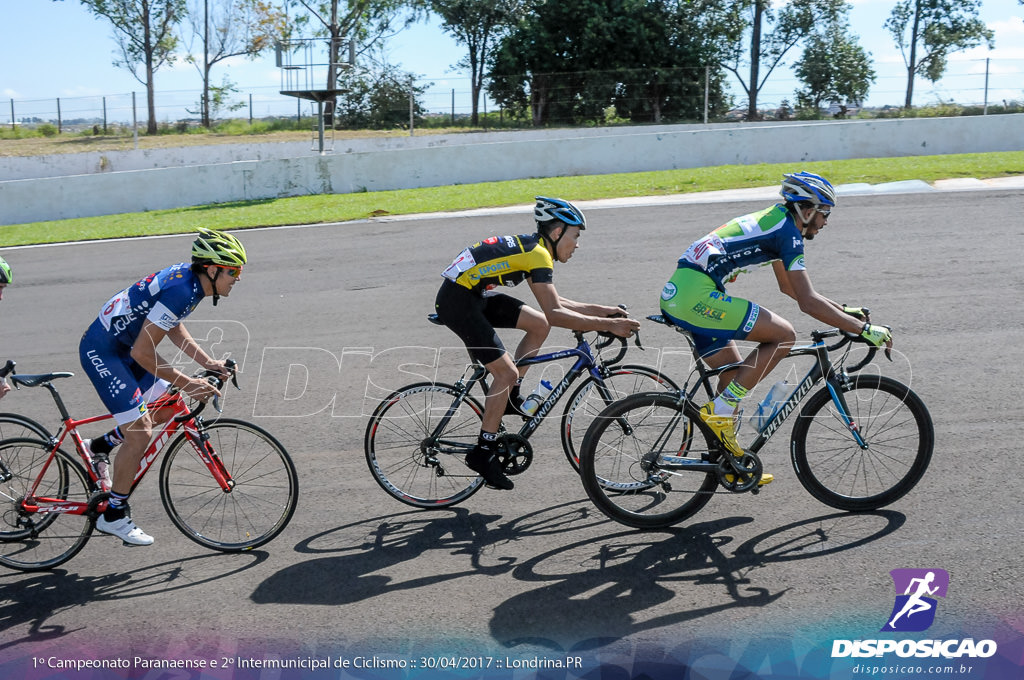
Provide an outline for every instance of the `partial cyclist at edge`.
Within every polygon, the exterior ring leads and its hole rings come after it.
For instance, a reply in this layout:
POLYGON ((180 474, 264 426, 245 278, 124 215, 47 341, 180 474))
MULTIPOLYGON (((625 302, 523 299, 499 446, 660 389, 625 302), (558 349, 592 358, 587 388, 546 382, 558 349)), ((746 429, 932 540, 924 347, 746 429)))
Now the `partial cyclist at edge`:
POLYGON ((212 359, 196 343, 182 322, 204 298, 212 296, 214 305, 223 297, 227 297, 239 279, 247 258, 244 247, 234 235, 201 228, 192 246, 191 262, 174 264, 144 278, 113 296, 101 309, 98 316, 84 333, 80 345, 80 361, 104 405, 114 417, 118 427, 105 435, 86 442, 93 454, 103 458, 121 443, 114 461, 108 509, 95 521, 97 530, 119 537, 128 545, 151 545, 155 540, 139 528, 131 518, 128 500, 141 459, 150 441, 154 425, 165 422, 171 414, 147 409, 147 403, 159 398, 172 385, 192 398, 205 401, 220 392, 205 379, 190 377, 172 366, 157 353, 157 345, 166 337, 186 355, 203 367, 227 377, 225 361, 212 359))
MULTIPOLYGON (((788 353, 797 338, 791 322, 752 301, 729 295, 725 287, 749 266, 771 264, 781 292, 797 301, 802 312, 819 321, 863 338, 878 347, 892 348, 891 328, 871 323, 861 308, 839 304, 819 294, 812 285, 804 259, 804 242, 812 240, 827 224, 831 211, 836 205, 836 190, 826 178, 807 172, 785 174, 780 193, 784 201, 765 209, 735 218, 690 245, 677 262, 677 269, 661 293, 661 310, 668 319, 692 334, 697 351, 712 368, 742 361, 736 341, 748 340, 759 343, 738 368, 721 374, 716 397, 701 408, 699 415, 733 456, 744 456, 735 435, 736 418, 742 400, 788 353)), ((762 486, 774 480, 772 474, 764 473, 758 484, 762 486)))
POLYGON ((639 322, 626 317, 623 308, 576 302, 560 296, 553 283, 553 261, 565 263, 572 257, 586 223, 583 213, 566 200, 537 196, 534 213, 538 231, 530 235, 493 236, 466 248, 442 273, 444 280, 437 294, 435 308, 440 321, 459 336, 475 360, 480 362, 491 374, 492 382, 486 399, 478 443, 465 459, 468 467, 482 476, 489 486, 510 491, 515 485, 504 473, 497 454, 497 437, 503 416, 516 414, 521 403, 520 386, 527 367, 517 368, 515 361, 536 355, 553 326, 579 331, 604 331, 626 338, 639 328, 639 322), (497 291, 497 286, 515 286, 527 279, 541 311, 536 310, 516 298, 497 291), (514 328, 526 332, 512 357, 506 350, 495 328, 514 328))
MULTIPOLYGON (((0 257, 0 300, 2 300, 4 291, 7 286, 13 283, 13 274, 11 268, 4 258, 0 257)), ((0 378, 0 399, 2 399, 11 389, 5 378, 0 378)))

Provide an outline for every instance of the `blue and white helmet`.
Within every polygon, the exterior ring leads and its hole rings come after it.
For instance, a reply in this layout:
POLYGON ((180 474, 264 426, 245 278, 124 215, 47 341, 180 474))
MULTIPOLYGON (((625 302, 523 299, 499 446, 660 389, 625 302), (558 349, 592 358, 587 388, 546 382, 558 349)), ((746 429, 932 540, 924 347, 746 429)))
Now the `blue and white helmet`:
POLYGON ((558 226, 550 223, 555 220, 567 226, 577 226, 582 230, 586 228, 586 220, 582 212, 569 202, 561 199, 538 196, 534 211, 535 218, 539 226, 558 226))
POLYGON ((780 194, 788 202, 809 202, 815 205, 836 206, 836 191, 832 184, 823 177, 807 172, 784 174, 780 194))

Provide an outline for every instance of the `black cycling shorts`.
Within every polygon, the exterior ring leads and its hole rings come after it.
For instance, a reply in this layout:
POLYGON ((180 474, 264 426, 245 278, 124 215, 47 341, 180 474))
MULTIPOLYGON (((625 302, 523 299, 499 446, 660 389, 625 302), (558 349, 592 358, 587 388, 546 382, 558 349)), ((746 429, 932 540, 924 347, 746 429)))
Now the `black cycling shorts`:
POLYGON ((515 328, 524 302, 514 297, 501 293, 484 297, 476 294, 464 287, 449 280, 444 280, 437 294, 435 308, 439 320, 456 334, 465 344, 474 360, 486 365, 500 358, 507 351, 494 328, 515 328))

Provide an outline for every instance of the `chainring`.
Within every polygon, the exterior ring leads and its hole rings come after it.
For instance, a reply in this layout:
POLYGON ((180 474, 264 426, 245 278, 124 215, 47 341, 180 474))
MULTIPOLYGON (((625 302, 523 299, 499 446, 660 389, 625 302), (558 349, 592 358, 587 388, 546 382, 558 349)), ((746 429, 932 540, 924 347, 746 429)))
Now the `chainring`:
POLYGON ((506 433, 499 436, 497 454, 502 466, 503 472, 508 476, 518 475, 528 469, 533 459, 532 447, 526 438, 514 433, 506 433))
POLYGON ((746 452, 742 458, 738 458, 730 456, 723 456, 719 462, 717 472, 719 484, 728 491, 735 493, 742 493, 756 489, 763 473, 763 466, 759 458, 754 454, 746 452), (747 476, 745 480, 736 472, 738 470, 747 476))

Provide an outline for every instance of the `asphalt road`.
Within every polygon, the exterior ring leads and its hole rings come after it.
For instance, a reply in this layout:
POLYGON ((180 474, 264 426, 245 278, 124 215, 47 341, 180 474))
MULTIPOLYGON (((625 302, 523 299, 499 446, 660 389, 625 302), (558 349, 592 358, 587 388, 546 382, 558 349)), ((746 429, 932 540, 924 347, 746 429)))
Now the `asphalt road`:
MULTIPOLYGON (((579 656, 584 667, 618 667, 604 677, 678 672, 685 661, 707 677, 727 677, 735 667, 813 677, 850 677, 853 660, 827 659, 833 639, 875 638, 893 606, 892 568, 940 568, 950 572, 950 588, 928 637, 992 638, 1019 668, 1024 622, 1020 558, 1022 506, 1016 467, 1021 410, 1024 275, 1019 265, 1023 190, 847 198, 806 254, 815 288, 836 301, 870 306, 874 319, 894 327, 898 357, 882 371, 909 382, 930 407, 938 438, 931 468, 915 491, 883 511, 853 516, 824 507, 803 491, 787 460, 788 425, 764 450, 762 460, 777 480, 758 496, 718 496, 690 522, 671 530, 643 533, 615 524, 594 510, 559 449, 556 421, 546 424, 533 439, 536 459, 512 492, 484 490, 451 511, 417 511, 389 498, 371 479, 361 450, 366 415, 382 392, 425 376, 454 380, 465 357, 448 330, 426 324, 441 271, 464 246, 489 235, 530 231, 529 213, 373 222, 244 232, 250 263, 230 299, 200 306, 186 325, 218 357, 228 352, 242 362, 241 391, 230 394, 226 414, 252 420, 274 433, 288 448, 300 471, 301 499, 289 528, 266 548, 238 556, 210 552, 182 537, 164 515, 153 474, 132 498, 135 520, 157 540, 150 548, 127 548, 98 533, 74 560, 48 573, 0 572, 0 677, 162 677, 146 660, 230 660, 227 670, 188 671, 178 677, 413 677, 461 655, 488 669, 444 672, 453 677, 527 677, 545 662, 579 656), (331 659, 338 669, 235 670, 239 659, 331 659), (52 659, 130 659, 134 670, 92 675, 89 670, 54 670, 52 659), (373 669, 385 661, 407 669, 373 669)), ((17 278, 0 306, 0 348, 26 373, 79 369, 77 339, 106 299, 138 277, 188 257, 188 236, 7 250, 17 278)), ((656 312, 659 293, 679 253, 693 240, 733 216, 764 206, 759 202, 593 209, 576 257, 555 269, 560 294, 581 301, 627 304, 639 316, 656 312)), ((793 321, 801 336, 820 326, 775 290, 768 269, 741 276, 730 292, 755 299, 793 321)), ((663 365, 681 381, 680 343, 669 330, 644 322, 645 353, 631 349, 631 362, 663 365)), ((25 389, 5 397, 0 407, 54 423, 57 415, 45 392, 25 389)), ((59 386, 74 415, 98 414, 102 407, 81 374, 59 386)), ((555 328, 548 344, 568 344, 570 335, 555 328)))

